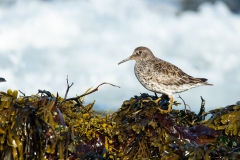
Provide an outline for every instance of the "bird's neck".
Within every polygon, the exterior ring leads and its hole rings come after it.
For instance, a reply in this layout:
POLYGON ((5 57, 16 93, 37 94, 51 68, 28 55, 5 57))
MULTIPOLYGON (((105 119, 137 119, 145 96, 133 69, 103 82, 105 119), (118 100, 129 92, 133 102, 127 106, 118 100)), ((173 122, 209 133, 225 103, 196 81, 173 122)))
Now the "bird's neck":
POLYGON ((150 61, 154 59, 154 55, 153 57, 147 57, 143 59, 137 59, 136 61, 137 63, 141 63, 150 61))

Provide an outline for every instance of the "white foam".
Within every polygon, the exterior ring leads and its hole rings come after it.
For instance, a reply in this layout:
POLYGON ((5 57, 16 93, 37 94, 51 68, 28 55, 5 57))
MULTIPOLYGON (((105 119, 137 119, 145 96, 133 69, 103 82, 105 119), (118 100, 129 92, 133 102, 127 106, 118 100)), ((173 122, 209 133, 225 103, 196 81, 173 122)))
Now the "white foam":
POLYGON ((37 92, 38 89, 45 89, 64 96, 66 88, 66 76, 69 75, 69 82, 73 81, 74 85, 69 92, 69 96, 79 95, 92 86, 96 86, 103 82, 109 82, 121 86, 121 90, 110 86, 103 86, 95 93, 86 97, 87 102, 97 99, 96 106, 115 110, 120 107, 123 100, 147 91, 137 80, 133 72, 134 61, 117 65, 121 60, 129 56, 137 46, 143 45, 148 47, 154 52, 156 56, 175 64, 191 76, 208 78, 213 87, 201 87, 187 91, 181 94, 185 101, 191 106, 193 110, 197 111, 200 105, 200 95, 206 99, 206 106, 207 110, 228 105, 239 101, 240 63, 240 17, 231 13, 225 5, 219 2, 214 5, 207 3, 200 5, 200 12, 185 12, 180 15, 176 16, 177 7, 168 3, 152 2, 141 0, 136 0, 129 2, 128 0, 114 1, 99 1, 21 1, 8 7, 0 6, 0 76, 5 78, 8 82, 0 84, 1 90, 14 89, 19 89, 29 95, 37 92))

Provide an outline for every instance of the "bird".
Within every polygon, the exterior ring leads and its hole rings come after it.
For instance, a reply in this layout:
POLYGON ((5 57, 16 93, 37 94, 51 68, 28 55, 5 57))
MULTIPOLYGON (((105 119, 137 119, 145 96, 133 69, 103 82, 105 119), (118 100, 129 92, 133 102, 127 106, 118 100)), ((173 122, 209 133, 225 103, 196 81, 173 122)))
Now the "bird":
POLYGON ((172 110, 173 98, 173 94, 180 93, 195 87, 202 86, 209 86, 214 85, 208 83, 206 78, 195 78, 187 74, 176 66, 168 62, 154 56, 154 55, 150 49, 146 47, 140 46, 135 49, 131 56, 125 59, 118 63, 118 65, 130 60, 135 60, 136 62, 134 68, 134 72, 138 80, 146 89, 155 93, 159 93, 169 97, 169 101, 168 110, 161 110, 162 113, 168 113, 172 110))
POLYGON ((0 77, 0 82, 6 82, 6 80, 4 78, 0 77))

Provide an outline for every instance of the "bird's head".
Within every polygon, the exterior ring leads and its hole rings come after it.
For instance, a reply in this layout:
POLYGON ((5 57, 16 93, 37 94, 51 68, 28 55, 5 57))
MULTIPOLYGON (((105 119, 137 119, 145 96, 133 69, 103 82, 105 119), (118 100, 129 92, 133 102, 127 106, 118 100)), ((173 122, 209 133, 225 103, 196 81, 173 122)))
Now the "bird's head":
POLYGON ((130 60, 141 61, 147 60, 153 58, 154 56, 150 49, 146 48, 148 47, 144 47, 140 46, 142 47, 137 47, 134 51, 131 56, 125 59, 118 63, 118 65, 125 62, 130 60))

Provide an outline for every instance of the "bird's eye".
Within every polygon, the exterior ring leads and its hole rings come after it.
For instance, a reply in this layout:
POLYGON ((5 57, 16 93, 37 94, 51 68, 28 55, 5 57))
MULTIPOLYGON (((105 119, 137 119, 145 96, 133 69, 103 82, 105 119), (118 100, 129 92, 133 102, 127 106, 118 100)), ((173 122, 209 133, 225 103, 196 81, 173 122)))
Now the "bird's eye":
POLYGON ((140 51, 136 52, 136 55, 140 55, 142 52, 143 51, 140 51))

